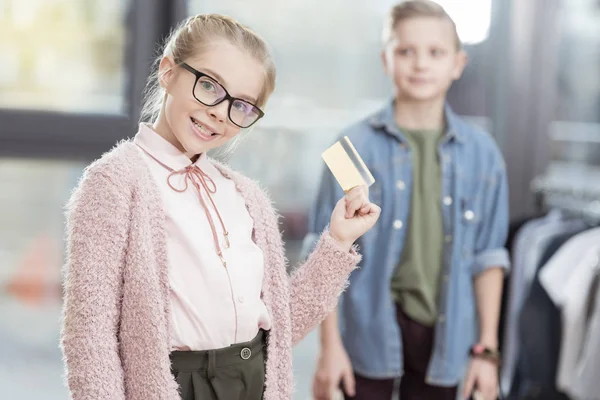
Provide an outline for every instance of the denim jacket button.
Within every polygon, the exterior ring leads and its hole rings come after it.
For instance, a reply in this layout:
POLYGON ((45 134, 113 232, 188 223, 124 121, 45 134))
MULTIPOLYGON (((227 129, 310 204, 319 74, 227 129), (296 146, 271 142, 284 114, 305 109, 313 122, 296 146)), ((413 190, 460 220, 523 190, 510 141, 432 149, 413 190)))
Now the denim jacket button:
POLYGON ((465 219, 469 221, 473 220, 475 218, 475 214, 474 213, 472 210, 467 210, 464 214, 465 219))
POLYGON ((398 190, 405 190, 406 186, 404 181, 400 180, 399 179, 396 183, 396 186, 398 190))
POLYGON ((453 200, 452 197, 448 196, 447 196, 445 197, 444 197, 443 201, 444 205, 449 206, 453 204, 453 200))
POLYGON ((402 229, 403 225, 403 222, 400 220, 395 220, 393 224, 394 229, 398 230, 402 229))

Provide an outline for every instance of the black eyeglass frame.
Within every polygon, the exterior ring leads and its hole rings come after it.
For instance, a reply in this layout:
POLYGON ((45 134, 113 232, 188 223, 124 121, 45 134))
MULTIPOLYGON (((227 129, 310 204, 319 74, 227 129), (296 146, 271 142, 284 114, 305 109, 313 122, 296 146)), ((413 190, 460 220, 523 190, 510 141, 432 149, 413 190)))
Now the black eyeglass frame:
POLYGON ((188 64, 184 62, 180 62, 179 65, 188 71, 195 75, 196 79, 192 88, 192 94, 195 99, 202 104, 209 107, 215 106, 225 101, 229 100, 228 111, 228 119, 235 125, 241 128, 248 128, 257 122, 264 116, 264 112, 256 105, 244 99, 231 96, 222 84, 219 83, 215 78, 192 67, 188 64), (222 88, 226 95, 223 98, 212 104, 208 104, 198 99, 195 93, 195 89, 198 82, 202 77, 206 77, 212 80, 222 88), (245 126, 238 124, 231 119, 231 109, 235 100, 241 101, 250 105, 258 112, 258 118, 249 125, 245 126))

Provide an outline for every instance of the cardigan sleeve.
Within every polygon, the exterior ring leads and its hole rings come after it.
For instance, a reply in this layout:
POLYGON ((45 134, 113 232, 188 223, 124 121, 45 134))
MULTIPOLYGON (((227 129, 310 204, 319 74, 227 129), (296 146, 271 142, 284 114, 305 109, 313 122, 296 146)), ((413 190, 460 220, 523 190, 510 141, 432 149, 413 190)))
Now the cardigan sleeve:
POLYGON ((127 244, 130 215, 129 196, 102 173, 88 170, 67 204, 66 243, 66 263, 64 273, 64 299, 61 332, 61 348, 66 371, 66 380, 72 400, 125 399, 124 378, 119 352, 118 331, 122 285, 122 270, 127 244))
POLYGON ((336 307, 339 297, 348 284, 349 275, 357 266, 360 261, 361 257, 356 251, 356 246, 349 252, 342 249, 326 230, 321 236, 312 252, 308 257, 305 263, 298 267, 290 278, 290 300, 292 331, 292 341, 294 345, 300 341, 336 307))

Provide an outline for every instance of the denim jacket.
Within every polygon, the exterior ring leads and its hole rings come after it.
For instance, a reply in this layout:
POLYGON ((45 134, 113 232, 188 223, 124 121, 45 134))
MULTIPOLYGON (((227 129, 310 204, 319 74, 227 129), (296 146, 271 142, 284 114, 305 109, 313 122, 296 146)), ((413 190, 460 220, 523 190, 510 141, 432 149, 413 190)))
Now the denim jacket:
MULTIPOLYGON (((473 278, 489 267, 509 268, 508 253, 504 246, 508 230, 508 193, 504 160, 492 136, 467 123, 446 106, 445 111, 447 131, 438 149, 442 172, 442 196, 439 200, 442 209, 445 240, 439 299, 439 315, 435 327, 434 347, 428 369, 427 382, 433 385, 450 386, 458 384, 464 375, 469 349, 479 338, 473 278)), ((406 226, 409 219, 413 173, 410 149, 404 135, 394 121, 394 105, 391 101, 384 109, 345 130, 341 136, 348 136, 377 181, 370 188, 370 200, 380 206, 382 213, 376 225, 357 241, 363 257, 360 268, 351 274, 349 287, 342 295, 339 306, 340 324, 342 339, 356 373, 371 378, 399 378, 403 373, 401 333, 396 319, 395 304, 390 287, 391 279, 398 265, 405 241, 406 226)), ((328 224, 335 204, 344 194, 331 173, 325 167, 317 198, 310 216, 309 233, 305 239, 304 252, 308 251, 317 236, 328 224)))

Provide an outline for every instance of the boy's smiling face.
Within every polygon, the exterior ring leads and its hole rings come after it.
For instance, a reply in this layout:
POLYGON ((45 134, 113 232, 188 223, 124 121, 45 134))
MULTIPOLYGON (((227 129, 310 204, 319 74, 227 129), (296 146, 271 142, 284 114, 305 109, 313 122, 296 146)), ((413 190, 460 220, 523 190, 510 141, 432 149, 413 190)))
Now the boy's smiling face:
POLYGON ((466 63, 466 54, 458 48, 454 28, 450 21, 442 18, 432 17, 416 17, 399 21, 391 33, 391 37, 382 54, 384 65, 387 75, 391 77, 395 86, 397 98, 401 100, 414 101, 433 101, 443 99, 454 80, 460 78, 466 63))

